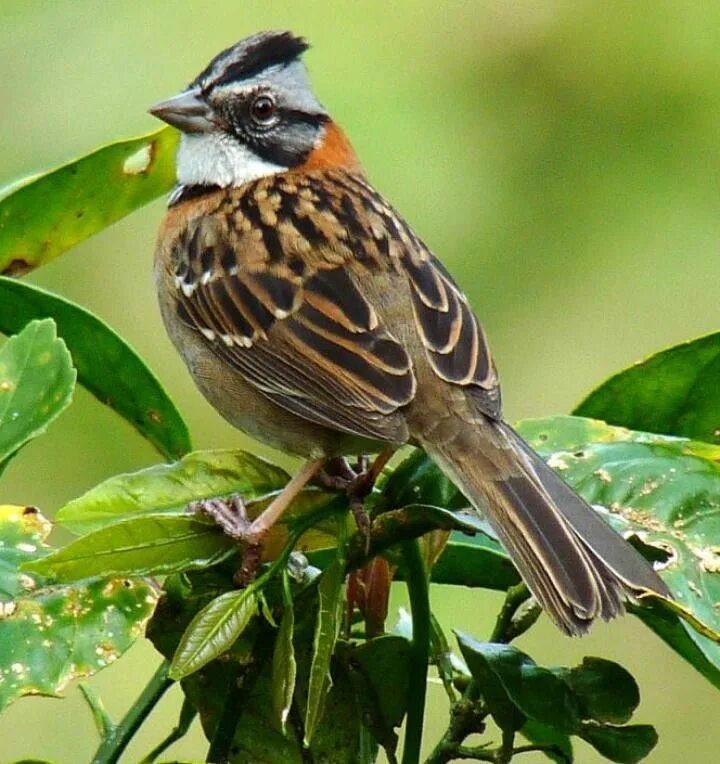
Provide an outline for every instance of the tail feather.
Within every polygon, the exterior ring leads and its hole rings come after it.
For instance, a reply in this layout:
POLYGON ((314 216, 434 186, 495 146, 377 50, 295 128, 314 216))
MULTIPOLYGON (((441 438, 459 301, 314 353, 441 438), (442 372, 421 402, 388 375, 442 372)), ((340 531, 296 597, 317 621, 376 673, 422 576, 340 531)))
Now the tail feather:
POLYGON ((456 437, 445 443, 424 442, 423 446, 455 482, 475 507, 486 515, 532 592, 557 625, 568 634, 583 634, 597 617, 607 620, 624 613, 624 598, 648 590, 668 596, 668 589, 649 564, 544 462, 507 424, 488 421, 482 426, 462 423, 456 437))

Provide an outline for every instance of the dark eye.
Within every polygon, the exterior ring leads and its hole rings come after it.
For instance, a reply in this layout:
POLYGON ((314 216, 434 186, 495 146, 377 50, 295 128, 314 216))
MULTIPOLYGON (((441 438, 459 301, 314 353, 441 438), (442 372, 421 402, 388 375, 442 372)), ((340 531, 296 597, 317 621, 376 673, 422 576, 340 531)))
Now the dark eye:
POLYGON ((255 96, 250 108, 250 113, 254 121, 261 126, 268 126, 274 122, 276 115, 276 104, 272 97, 266 94, 255 96))

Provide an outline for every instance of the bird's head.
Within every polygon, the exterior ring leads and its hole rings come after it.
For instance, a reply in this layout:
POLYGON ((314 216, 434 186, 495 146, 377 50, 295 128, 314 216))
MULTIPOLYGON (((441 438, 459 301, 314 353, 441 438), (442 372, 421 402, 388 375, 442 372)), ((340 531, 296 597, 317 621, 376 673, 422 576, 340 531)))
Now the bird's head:
POLYGON ((182 131, 177 163, 178 181, 184 185, 239 186, 258 178, 301 166, 355 168, 357 160, 350 144, 312 92, 306 69, 299 56, 309 47, 305 40, 287 31, 258 33, 219 53, 182 93, 152 106, 150 113, 182 131))

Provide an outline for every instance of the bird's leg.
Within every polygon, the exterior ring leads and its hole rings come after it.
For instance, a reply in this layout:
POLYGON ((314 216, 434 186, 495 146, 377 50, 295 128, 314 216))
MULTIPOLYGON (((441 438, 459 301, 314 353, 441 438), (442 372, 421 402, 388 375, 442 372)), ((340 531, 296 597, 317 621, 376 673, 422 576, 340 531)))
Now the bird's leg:
POLYGON ((353 469, 344 457, 339 457, 329 460, 316 475, 316 481, 324 487, 334 490, 344 490, 348 497, 349 505, 359 531, 364 534, 368 545, 370 538, 370 520, 364 508, 364 500, 371 491, 382 470, 394 453, 395 449, 389 446, 381 451, 368 467, 368 456, 360 456, 358 460, 357 469, 353 469))
POLYGON ((303 467, 287 484, 280 494, 276 496, 261 514, 251 522, 248 518, 244 502, 240 496, 234 495, 228 500, 216 498, 192 502, 188 507, 188 512, 207 514, 226 534, 242 543, 244 550, 242 567, 239 573, 239 583, 246 584, 253 579, 261 559, 262 543, 266 535, 297 495, 322 467, 325 459, 307 461, 303 467))
POLYGON ((382 471, 397 449, 387 445, 375 458, 373 462, 368 466, 368 462, 367 457, 360 457, 358 463, 359 470, 349 486, 348 492, 351 497, 355 497, 363 499, 371 492, 382 471))

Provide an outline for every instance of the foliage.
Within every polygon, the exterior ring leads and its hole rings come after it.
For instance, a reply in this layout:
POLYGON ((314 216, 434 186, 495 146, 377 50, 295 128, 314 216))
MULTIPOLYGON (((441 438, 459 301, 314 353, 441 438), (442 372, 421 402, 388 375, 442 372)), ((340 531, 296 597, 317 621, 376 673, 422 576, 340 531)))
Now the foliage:
POLYGON ((575 414, 604 420, 611 424, 617 424, 657 433, 673 433, 706 442, 720 444, 720 430, 718 426, 717 413, 720 402, 720 389, 716 383, 720 372, 720 331, 662 351, 613 376, 588 395, 577 407, 575 414))
POLYGON ((29 321, 52 317, 70 353, 77 371, 78 381, 103 403, 113 408, 154 445, 163 457, 170 459, 179 458, 191 449, 188 431, 184 421, 156 378, 139 356, 105 323, 83 308, 33 285, 10 278, 0 277, 0 331, 6 334, 18 333, 29 321))
POLYGON ((21 275, 50 261, 62 253, 170 189, 175 180, 174 151, 177 144, 177 133, 168 127, 137 138, 112 143, 58 168, 20 180, 0 190, 0 273, 10 276, 21 275))
MULTIPOLYGON (((159 382, 132 348, 89 311, 36 287, 0 277, 0 331, 13 335, 0 349, 0 470, 29 439, 39 435, 70 403, 76 379, 138 430, 169 462, 111 478, 60 508, 55 521, 74 537, 55 551, 45 544, 51 526, 34 507, 0 506, 0 709, 24 694, 57 694, 70 679, 91 674, 117 658, 144 630, 164 659, 143 693, 120 723, 112 723, 91 690, 85 689, 101 739, 94 762, 114 762, 167 688, 178 681, 186 698, 177 727, 143 761, 153 762, 199 718, 208 741, 208 761, 375 761, 381 746, 392 763, 398 760, 399 729, 404 726, 403 764, 418 761, 428 665, 438 673, 450 701, 450 724, 427 758, 433 764, 464 757, 502 763, 525 751, 540 751, 554 761, 573 761, 572 737, 582 738, 613 762, 637 762, 647 756, 658 739, 651 725, 628 724, 639 702, 639 689, 625 668, 593 656, 574 667, 544 667, 509 643, 534 625, 540 613, 501 545, 453 485, 421 451, 412 451, 383 474, 364 504, 373 521, 368 530, 352 524, 347 494, 310 486, 301 493, 265 543, 257 577, 243 588, 235 582, 245 551, 202 514, 188 512, 189 503, 242 494, 250 518, 261 512, 289 479, 285 470, 243 451, 191 451, 186 424, 159 382), (506 591, 505 601, 488 641, 457 633, 457 653, 428 609, 430 582, 506 591), (387 592, 392 576, 406 581, 412 619, 394 631, 384 626, 387 592), (470 736, 486 733, 490 721, 502 731, 499 744, 466 745, 470 736)), ((647 596, 628 609, 720 689, 720 525, 720 448, 716 433, 717 387, 706 382, 717 364, 717 334, 664 352, 601 385, 578 409, 582 416, 525 421, 517 428, 542 456, 657 567, 676 600, 647 596)), ((168 189, 175 134, 164 131, 108 146, 70 164, 7 189, 0 200, 0 270, 15 275, 45 262, 168 189)))

